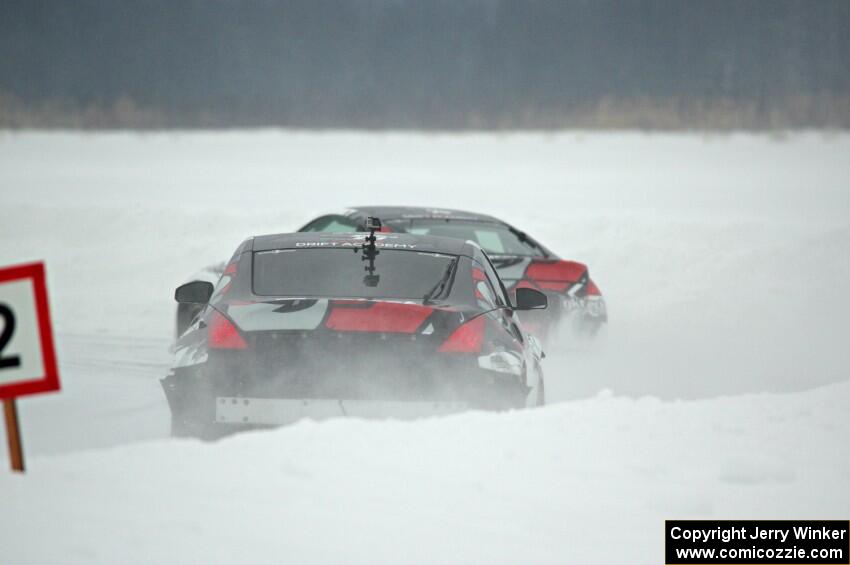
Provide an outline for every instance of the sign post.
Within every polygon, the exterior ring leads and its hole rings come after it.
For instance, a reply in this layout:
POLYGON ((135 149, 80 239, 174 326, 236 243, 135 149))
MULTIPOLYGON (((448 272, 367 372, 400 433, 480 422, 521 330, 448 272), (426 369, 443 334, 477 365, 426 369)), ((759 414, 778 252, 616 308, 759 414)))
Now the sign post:
POLYGON ((22 443, 15 397, 59 390, 60 386, 48 306, 44 266, 41 262, 0 269, 0 398, 3 402, 4 416, 12 471, 24 472, 24 463, 22 443))
POLYGON ((14 399, 5 399, 3 402, 5 420, 11 465, 12 471, 24 472, 24 463, 23 452, 18 420, 16 404, 14 399))

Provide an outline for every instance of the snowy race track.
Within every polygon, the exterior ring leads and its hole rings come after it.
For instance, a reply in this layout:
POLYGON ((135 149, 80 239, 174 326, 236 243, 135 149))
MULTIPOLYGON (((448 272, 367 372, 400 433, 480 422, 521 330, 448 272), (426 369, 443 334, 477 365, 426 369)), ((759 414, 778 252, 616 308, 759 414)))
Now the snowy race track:
POLYGON ((390 563, 407 562, 661 563, 662 519, 676 517, 846 518, 850 508, 850 384, 847 321, 850 317, 850 137, 800 134, 787 137, 608 134, 437 135, 267 132, 135 134, 0 133, 0 265, 46 259, 64 391, 19 402, 31 472, 19 478, 0 468, 0 523, 0 547, 9 563, 224 562, 390 563), (565 342, 549 351, 546 367, 551 406, 521 413, 464 415, 413 423, 338 421, 244 435, 214 444, 167 440, 167 409, 156 379, 167 370, 173 288, 198 268, 226 257, 247 235, 295 229, 316 214, 370 202, 469 208, 503 217, 532 233, 563 256, 587 262, 608 300, 612 324, 604 338, 590 345, 565 342))

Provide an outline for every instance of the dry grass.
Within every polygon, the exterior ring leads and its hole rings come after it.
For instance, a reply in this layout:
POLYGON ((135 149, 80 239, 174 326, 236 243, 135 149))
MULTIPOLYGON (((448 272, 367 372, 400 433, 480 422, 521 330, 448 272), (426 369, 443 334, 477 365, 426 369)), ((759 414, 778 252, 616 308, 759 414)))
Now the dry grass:
POLYGON ((764 101, 721 98, 604 98, 568 110, 540 108, 528 105, 503 115, 490 115, 474 112, 431 119, 410 117, 403 125, 383 116, 335 120, 326 116, 316 120, 306 117, 295 119, 278 116, 219 116, 205 111, 175 112, 141 106, 128 97, 119 98, 110 104, 81 106, 67 101, 26 102, 11 95, 0 93, 0 129, 154 129, 251 127, 261 124, 268 127, 451 130, 503 130, 522 129, 543 130, 576 129, 607 130, 628 129, 672 131, 685 130, 728 131, 778 131, 798 129, 850 129, 850 96, 828 94, 791 96, 764 101))

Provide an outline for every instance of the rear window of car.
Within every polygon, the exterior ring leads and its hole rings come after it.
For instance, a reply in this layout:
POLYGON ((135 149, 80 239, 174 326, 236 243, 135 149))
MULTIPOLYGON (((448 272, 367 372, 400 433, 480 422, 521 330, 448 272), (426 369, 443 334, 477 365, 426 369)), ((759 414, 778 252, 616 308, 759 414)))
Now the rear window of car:
POLYGON ((328 216, 328 217, 317 219, 306 226, 300 231, 309 232, 342 233, 350 233, 355 232, 357 227, 356 223, 345 218, 337 216, 328 216))
POLYGON ((505 226, 481 222, 466 222, 455 220, 414 220, 408 231, 413 234, 420 235, 433 235, 473 241, 483 248, 488 254, 499 255, 543 256, 543 252, 529 241, 523 241, 520 237, 505 226))
POLYGON ((255 252, 253 259, 253 291, 255 295, 266 296, 417 299, 447 294, 457 257, 452 255, 411 251, 379 249, 379 253, 374 259, 374 272, 366 271, 370 261, 363 259, 363 251, 354 252, 349 249, 292 249, 255 252))

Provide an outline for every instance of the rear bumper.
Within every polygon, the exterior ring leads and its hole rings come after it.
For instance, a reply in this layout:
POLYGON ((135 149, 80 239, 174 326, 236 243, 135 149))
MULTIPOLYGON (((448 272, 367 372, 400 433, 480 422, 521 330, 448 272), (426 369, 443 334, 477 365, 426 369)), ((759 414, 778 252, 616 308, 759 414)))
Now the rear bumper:
POLYGON ((519 316, 524 328, 533 335, 544 341, 548 340, 561 324, 569 322, 577 333, 589 337, 595 335, 602 326, 608 322, 606 305, 603 297, 597 295, 578 298, 556 293, 546 292, 550 304, 547 309, 521 312, 519 316))
POLYGON ((411 419, 455 413, 470 409, 500 410, 524 407, 530 389, 514 375, 500 375, 491 370, 473 369, 443 380, 442 386, 431 387, 371 390, 361 395, 317 394, 305 394, 300 387, 273 386, 262 390, 253 386, 240 389, 237 382, 207 375, 204 366, 196 369, 171 374, 160 381, 172 412, 172 435, 214 438, 244 429, 284 425, 306 418, 319 420, 338 417, 350 417, 374 419, 411 419))

